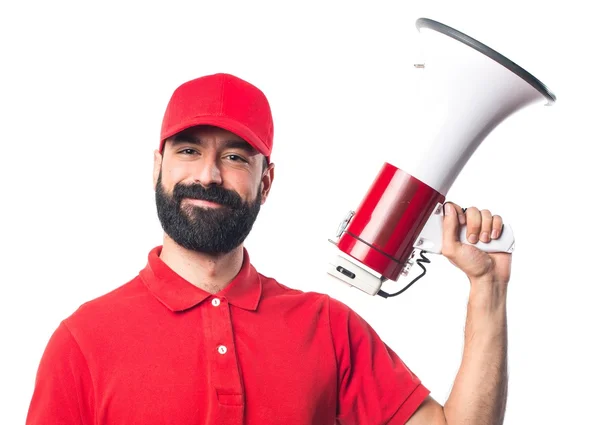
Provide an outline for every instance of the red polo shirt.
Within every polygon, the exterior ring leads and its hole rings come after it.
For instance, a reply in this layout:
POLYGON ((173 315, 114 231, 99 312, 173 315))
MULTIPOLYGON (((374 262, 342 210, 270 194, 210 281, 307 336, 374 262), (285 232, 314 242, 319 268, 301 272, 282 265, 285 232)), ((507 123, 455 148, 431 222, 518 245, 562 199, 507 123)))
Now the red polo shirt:
POLYGON ((133 280, 105 295, 82 305, 76 312, 63 321, 52 336, 41 359, 26 424, 31 425, 126 425, 272 424, 295 425, 371 424, 404 424, 429 392, 395 353, 386 346, 371 327, 347 306, 323 294, 306 293, 288 288, 258 273, 251 264, 245 250, 242 269, 228 287, 218 294, 212 295, 190 284, 169 268, 159 257, 161 247, 150 251, 147 266, 133 280))

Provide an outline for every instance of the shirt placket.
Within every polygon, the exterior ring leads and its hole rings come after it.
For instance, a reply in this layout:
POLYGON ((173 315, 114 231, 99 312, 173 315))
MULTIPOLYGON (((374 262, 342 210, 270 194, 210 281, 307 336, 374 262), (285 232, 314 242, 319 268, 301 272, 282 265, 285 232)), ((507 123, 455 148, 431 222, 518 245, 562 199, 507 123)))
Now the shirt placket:
POLYGON ((207 347, 209 351, 207 358, 210 359, 211 377, 211 383, 217 398, 216 423, 227 425, 243 425, 244 402, 243 391, 237 356, 234 343, 230 306, 225 298, 215 298, 210 299, 211 305, 207 312, 211 330, 207 347))

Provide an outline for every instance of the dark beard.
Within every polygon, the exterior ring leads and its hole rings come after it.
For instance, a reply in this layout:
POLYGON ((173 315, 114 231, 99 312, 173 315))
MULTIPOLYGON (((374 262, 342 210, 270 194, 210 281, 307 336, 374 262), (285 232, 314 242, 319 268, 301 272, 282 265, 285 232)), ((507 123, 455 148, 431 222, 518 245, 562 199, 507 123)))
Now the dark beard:
POLYGON ((166 193, 162 184, 162 171, 158 178, 156 189, 156 202, 158 215, 162 228, 171 239, 184 248, 198 252, 214 255, 228 253, 243 243, 250 232, 260 210, 261 204, 261 194, 259 189, 257 198, 251 203, 244 202, 236 192, 214 185, 207 187, 197 184, 193 185, 175 184, 172 196, 166 193), (204 208, 192 205, 181 206, 184 198, 204 200, 221 204, 219 208, 204 208))

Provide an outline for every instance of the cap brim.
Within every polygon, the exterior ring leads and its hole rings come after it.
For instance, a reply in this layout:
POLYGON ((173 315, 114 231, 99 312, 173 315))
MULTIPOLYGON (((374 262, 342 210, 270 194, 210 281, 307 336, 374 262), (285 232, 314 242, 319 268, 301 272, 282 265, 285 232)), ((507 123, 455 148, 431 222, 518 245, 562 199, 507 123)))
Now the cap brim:
POLYGON ((209 125, 221 128, 231 132, 235 134, 247 142, 270 161, 270 156, 266 144, 252 131, 249 128, 235 120, 221 116, 199 116, 170 129, 162 137, 160 144, 160 151, 162 151, 166 139, 175 135, 176 134, 189 128, 201 125, 209 125))

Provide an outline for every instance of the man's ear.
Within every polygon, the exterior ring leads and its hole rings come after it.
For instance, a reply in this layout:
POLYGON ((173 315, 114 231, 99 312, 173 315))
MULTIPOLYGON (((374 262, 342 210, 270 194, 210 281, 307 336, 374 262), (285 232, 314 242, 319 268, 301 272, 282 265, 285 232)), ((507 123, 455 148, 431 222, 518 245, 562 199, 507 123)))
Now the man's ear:
POLYGON ((162 165, 162 161, 163 157, 159 151, 155 149, 154 154, 153 176, 153 189, 156 190, 156 188, 162 165))
POLYGON ((265 203, 271 189, 274 178, 274 171, 275 165, 274 163, 270 163, 267 168, 263 173, 261 180, 261 206, 265 203))

